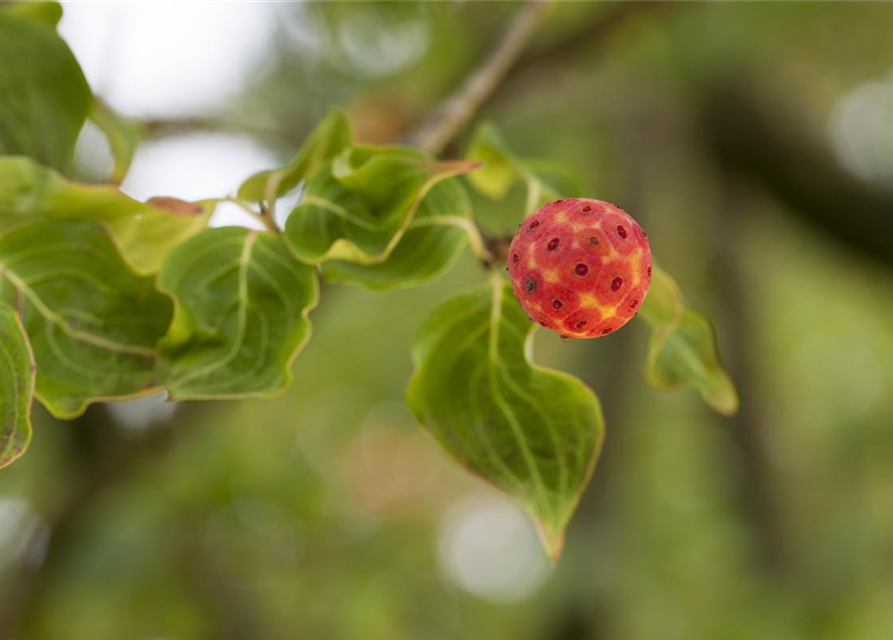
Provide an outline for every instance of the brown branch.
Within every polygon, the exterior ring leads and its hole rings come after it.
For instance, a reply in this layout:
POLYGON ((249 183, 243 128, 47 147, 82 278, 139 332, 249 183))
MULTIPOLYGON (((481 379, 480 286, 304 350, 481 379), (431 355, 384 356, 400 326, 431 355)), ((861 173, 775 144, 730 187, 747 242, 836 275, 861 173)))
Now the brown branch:
POLYGON ((743 513, 758 548, 760 565, 767 572, 782 575, 785 571, 788 548, 783 519, 783 509, 775 490, 776 483, 766 433, 767 425, 761 407, 768 406, 758 383, 757 370, 752 354, 759 352, 748 302, 755 294, 749 290, 743 267, 752 248, 742 241, 742 222, 746 217, 751 200, 747 186, 735 175, 724 173, 721 178, 724 202, 718 211, 717 260, 716 281, 722 293, 722 328, 726 338, 723 350, 727 357, 730 370, 742 400, 740 409, 732 419, 733 427, 729 432, 739 447, 745 480, 742 484, 741 500, 743 513))
POLYGON ((302 142, 308 128, 302 127, 293 127, 284 128, 280 126, 244 122, 214 116, 205 117, 164 118, 146 120, 142 123, 147 137, 156 139, 168 137, 179 136, 200 132, 216 132, 239 133, 262 137, 272 138, 296 145, 302 142))
MULTIPOLYGON (((705 138, 718 164, 732 174, 759 186, 784 205, 787 213, 801 220, 833 240, 888 268, 893 264, 893 191, 867 184, 844 172, 837 162, 829 145, 809 131, 793 113, 786 113, 783 107, 754 96, 755 92, 730 83, 713 89, 706 100, 702 120, 705 138)), ((746 88, 740 73, 734 76, 746 88)))
POLYGON ((576 31, 560 38, 550 45, 526 52, 508 72, 498 87, 486 98, 481 107, 512 100, 516 95, 541 89, 545 83, 555 82, 554 74, 578 59, 588 56, 590 62, 593 55, 606 46, 612 33, 635 17, 673 11, 689 5, 685 3, 664 1, 631 0, 623 2, 615 2, 616 8, 606 12, 585 23, 576 31))
POLYGON ((547 0, 531 0, 512 21, 491 53, 454 93, 447 97, 440 107, 432 116, 425 120, 411 138, 414 145, 430 153, 438 154, 451 142, 471 119, 516 63, 529 39, 544 18, 548 4, 547 0))

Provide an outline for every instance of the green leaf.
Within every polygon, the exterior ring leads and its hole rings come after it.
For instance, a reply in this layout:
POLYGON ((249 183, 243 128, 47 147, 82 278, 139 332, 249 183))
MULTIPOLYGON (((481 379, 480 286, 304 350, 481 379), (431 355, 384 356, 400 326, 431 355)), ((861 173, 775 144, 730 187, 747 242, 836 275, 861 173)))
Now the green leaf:
POLYGON ((0 14, 2 14, 32 20, 49 26, 55 28, 62 16, 63 12, 60 2, 50 2, 26 0, 25 1, 9 2, 4 2, 0 3, 0 14))
POLYGON ((85 121, 92 102, 91 92, 79 65, 68 47, 51 26, 27 17, 19 17, 10 12, 0 12, 0 155, 27 155, 45 164, 64 170, 68 167, 78 135, 85 121))
POLYGON ((489 285, 458 296, 436 309, 423 324, 414 343, 413 358, 416 369, 407 391, 407 401, 415 414, 456 462, 516 499, 535 520, 550 557, 557 559, 561 552, 565 528, 592 473, 603 441, 603 418, 597 397, 579 380, 567 374, 535 366, 530 361, 533 328, 505 281, 494 275, 489 285))
POLYGON ((238 196, 243 199, 254 201, 268 200, 270 195, 281 196, 288 192, 345 149, 351 145, 352 137, 349 122, 345 113, 336 109, 331 109, 326 116, 310 134, 293 159, 283 169, 263 171, 248 178, 239 188, 238 196))
POLYGON ((23 324, 29 337, 37 366, 36 396, 56 417, 69 418, 78 415, 93 401, 137 397, 158 389, 154 376, 156 342, 164 335, 172 317, 172 301, 155 290, 152 278, 137 276, 122 259, 104 227, 94 222, 23 219, 0 229, 0 299, 20 310, 23 324))
POLYGON ((468 177, 469 182, 482 194, 496 201, 505 198, 510 188, 519 180, 524 180, 525 169, 509 150, 504 141, 493 126, 489 124, 483 124, 475 132, 468 149, 467 158, 480 162, 482 167, 468 177))
POLYGON ((97 220, 106 223, 111 230, 125 257, 139 273, 155 273, 169 251, 205 227, 214 207, 213 201, 190 203, 171 198, 155 198, 145 204, 132 199, 114 187, 86 185, 67 181, 56 172, 24 157, 0 158, 0 222, 17 217, 43 217, 55 219, 97 220))
POLYGON ((268 396, 284 388, 291 379, 290 364, 310 335, 309 311, 318 303, 318 286, 315 268, 296 262, 280 236, 235 227, 207 229, 172 252, 159 275, 159 285, 177 299, 175 318, 169 333, 161 344, 161 376, 173 399, 235 398, 253 396, 268 396))
POLYGON ((381 262, 369 265, 331 259, 322 264, 322 275, 329 280, 359 284, 375 290, 385 290, 419 285, 430 280, 446 270, 455 262, 469 237, 478 238, 477 231, 471 220, 471 206, 465 191, 458 179, 449 179, 436 184, 422 200, 414 217, 393 251, 381 262))
POLYGON ((707 404, 721 414, 730 415, 737 411, 739 403, 735 386, 720 360, 714 327, 707 317, 699 311, 685 306, 678 285, 665 271, 655 267, 651 286, 640 313, 641 317, 653 327, 646 365, 646 377, 649 383, 658 388, 670 390, 689 388, 699 393, 707 404))
POLYGON ((290 248, 299 259, 307 263, 316 263, 332 259, 367 264, 382 262, 391 253, 410 224, 420 203, 435 184, 446 178, 475 169, 476 164, 463 161, 438 161, 418 151, 397 147, 354 147, 344 151, 328 166, 319 170, 307 184, 300 203, 291 214, 286 224, 286 235, 290 248))
POLYGON ((489 124, 483 124, 476 131, 469 146, 467 154, 468 159, 481 163, 483 167, 468 176, 468 180, 481 194, 495 200, 501 200, 505 198, 512 186, 519 182, 524 184, 527 191, 526 214, 530 213, 543 204, 564 197, 573 197, 580 194, 580 187, 572 177, 554 163, 537 160, 522 160, 513 154, 495 128, 489 124))
POLYGON ((680 320, 683 314, 685 306, 681 290, 673 278, 662 269, 654 265, 651 284, 645 300, 640 309, 640 317, 656 328, 664 328, 672 326, 680 320))
POLYGON ((24 329, 16 312, 7 304, 0 302, 0 468, 10 464, 24 453, 28 446, 31 436, 30 412, 34 391, 34 365, 33 356, 24 329))
POLYGON ((99 100, 95 100, 89 115, 90 119, 107 137, 114 162, 113 170, 109 180, 114 184, 119 185, 124 179, 131 165, 137 149, 144 139, 146 134, 145 127, 141 122, 124 117, 115 112, 99 100))

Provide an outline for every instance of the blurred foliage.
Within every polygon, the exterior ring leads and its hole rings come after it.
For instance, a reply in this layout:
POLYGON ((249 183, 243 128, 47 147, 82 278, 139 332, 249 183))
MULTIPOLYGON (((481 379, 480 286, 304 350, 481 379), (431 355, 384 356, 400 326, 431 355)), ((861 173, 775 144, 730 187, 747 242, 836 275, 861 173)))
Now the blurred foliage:
MULTIPOLYGON (((452 506, 491 491, 450 466, 401 403, 413 331, 442 298, 479 282, 480 270, 470 253, 426 288, 379 293, 333 285, 313 318, 321 327, 302 355, 292 387, 276 401, 180 407, 169 424, 139 428, 140 405, 128 409, 113 443, 93 444, 84 424, 62 424, 40 413, 29 456, 0 474, 0 565, 4 603, 13 602, 25 584, 13 568, 45 521, 64 516, 63 549, 47 557, 37 599, 25 613, 22 638, 571 638, 839 638, 872 640, 893 636, 893 367, 893 274, 834 242, 759 190, 739 191, 733 224, 722 171, 699 144, 699 100, 715 82, 734 80, 771 107, 788 110, 823 145, 838 103, 863 83, 888 77, 893 67, 893 6, 883 3, 664 3, 657 9, 643 2, 603 37, 564 48, 574 35, 622 4, 559 3, 519 69, 483 110, 521 157, 559 158, 575 167, 589 195, 623 204, 647 227, 656 256, 686 287, 686 298, 718 317, 719 340, 742 384, 742 415, 732 421, 709 412, 694 395, 663 394, 638 383, 647 330, 640 322, 611 339, 567 344, 545 334, 536 342, 535 361, 571 371, 601 393, 610 434, 597 475, 568 534, 564 562, 514 602, 476 595, 447 569, 452 506), (108 476, 78 519, 59 511, 98 471, 85 462, 91 446, 109 466, 153 433, 162 444, 108 476)), ((332 103, 346 105, 364 142, 389 141, 455 84, 487 51, 517 3, 331 3, 289 4, 271 44, 269 65, 230 108, 239 117, 305 133, 332 103)), ((524 214, 524 189, 518 184, 498 202, 471 192, 475 210, 507 228, 524 214)), ((501 544, 472 556, 472 562, 495 574, 526 562, 537 547, 501 544), (507 566, 499 548, 513 552, 507 566)), ((295 150, 284 141, 266 140, 285 163, 295 150)))
POLYGON ((66 44, 54 31, 52 17, 36 11, 0 11, 0 113, 4 125, 0 129, 0 150, 4 155, 18 154, 29 155, 50 166, 65 169, 69 165, 78 134, 85 121, 92 102, 92 95, 78 63, 66 44))

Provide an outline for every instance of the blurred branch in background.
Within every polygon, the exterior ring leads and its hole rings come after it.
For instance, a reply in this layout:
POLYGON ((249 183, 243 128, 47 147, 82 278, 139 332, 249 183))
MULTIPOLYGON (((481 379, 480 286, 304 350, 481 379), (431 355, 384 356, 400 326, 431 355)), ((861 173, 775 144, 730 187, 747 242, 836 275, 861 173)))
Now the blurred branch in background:
POLYGON ((782 507, 772 487, 778 485, 768 454, 761 408, 769 404, 760 395, 753 355, 756 348, 747 300, 751 298, 743 273, 746 248, 741 245, 741 219, 754 197, 753 188, 761 189, 785 206, 785 211, 827 237, 888 268, 893 268, 893 193, 876 188, 846 173, 838 164, 826 142, 810 134, 804 125, 744 88, 754 83, 720 84, 707 93, 701 119, 703 134, 721 174, 724 202, 719 215, 723 234, 718 253, 721 266, 717 271, 725 305, 723 320, 731 369, 742 398, 741 410, 734 418, 733 435, 740 448, 747 481, 744 485, 746 506, 759 539, 764 568, 777 574, 785 571, 790 550, 785 539, 782 507))
POLYGON ((716 86, 707 96, 703 117, 705 133, 719 163, 729 171, 765 189, 786 207, 790 213, 832 239, 889 268, 893 268, 893 193, 873 187, 848 174, 839 166, 827 144, 810 136, 803 126, 773 105, 762 104, 752 91, 746 91, 747 82, 716 86))
MULTIPOLYGON (((442 152, 485 107, 516 94, 541 88, 541 74, 552 73, 573 58, 604 46, 607 37, 634 16, 679 7, 676 3, 646 1, 618 3, 574 32, 559 39, 556 43, 529 51, 525 50, 532 37, 547 15, 550 0, 530 0, 506 28, 493 50, 434 111, 420 118, 421 122, 414 130, 403 134, 411 143, 435 154, 442 152)), ((312 126, 308 122, 292 122, 282 125, 243 122, 220 116, 203 117, 162 118, 144 121, 148 138, 164 138, 199 132, 223 132, 240 133, 271 139, 298 146, 312 126)), ((368 109, 378 105, 366 105, 368 109)))
POLYGON ((272 139, 290 144, 296 147, 300 145, 313 124, 301 122, 290 122, 287 127, 277 125, 243 122, 219 116, 153 119, 144 121, 146 136, 155 139, 179 136, 199 132, 221 132, 245 134, 261 138, 272 139))
POLYGON ((729 368, 742 399, 740 410, 731 418, 730 434, 740 450, 745 481, 741 486, 742 509, 757 545, 761 568, 771 574, 780 575, 790 568, 786 560, 789 556, 784 532, 783 505, 773 487, 780 486, 771 462, 765 434, 766 421, 760 411, 769 403, 760 394, 753 354, 758 347, 754 334, 754 322, 747 302, 753 294, 748 291, 743 265, 749 247, 742 240, 741 220, 746 214, 749 200, 746 186, 734 175, 725 174, 720 177, 724 200, 717 216, 717 264, 716 275, 718 287, 723 292, 722 303, 723 352, 727 355, 729 368))
POLYGON ((505 31, 497 45, 479 67, 470 74, 459 88, 443 102, 442 106, 421 124, 418 130, 411 136, 413 144, 430 153, 438 154, 452 141, 473 118, 483 104, 515 64, 528 41, 545 16, 548 5, 547 0, 530 0, 526 7, 520 11, 505 31))
POLYGON ((783 572, 790 551, 785 539, 782 507, 772 487, 778 485, 767 451, 764 416, 759 413, 768 403, 760 394, 753 355, 757 348, 747 301, 753 297, 742 274, 747 249, 741 243, 741 220, 754 198, 754 189, 763 191, 785 206, 783 210, 828 238, 889 269, 893 267, 893 192, 872 186, 848 174, 839 165, 826 141, 811 134, 802 123, 747 88, 756 83, 738 82, 715 86, 707 93, 701 117, 704 138, 715 160, 725 198, 719 214, 723 233, 718 253, 721 267, 717 272, 725 306, 723 323, 731 369, 742 398, 741 410, 734 418, 733 435, 742 453, 745 477, 745 501, 759 540, 764 567, 775 573, 783 572))
POLYGON ((578 30, 559 39, 553 44, 524 53, 516 65, 511 68, 498 88, 483 102, 482 107, 510 100, 515 96, 537 88, 554 84, 556 72, 585 54, 593 54, 605 47, 610 36, 636 17, 683 8, 685 4, 674 2, 642 0, 631 2, 613 2, 611 8, 598 17, 583 24, 578 30))

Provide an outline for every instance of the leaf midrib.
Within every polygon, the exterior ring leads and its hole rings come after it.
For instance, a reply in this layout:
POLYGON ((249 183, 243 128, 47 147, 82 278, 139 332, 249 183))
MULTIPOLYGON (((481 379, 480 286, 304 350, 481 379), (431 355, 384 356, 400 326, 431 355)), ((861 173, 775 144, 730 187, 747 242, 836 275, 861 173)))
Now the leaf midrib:
POLYGON ((154 350, 144 347, 120 343, 86 332, 71 327, 64 318, 48 307, 27 282, 10 268, 0 261, 0 277, 5 277, 19 293, 25 296, 28 300, 46 320, 57 326, 63 333, 76 340, 115 352, 154 358, 156 354, 154 350))
POLYGON ((238 354, 244 341, 247 326, 248 306, 248 272, 254 246, 260 234, 256 231, 252 231, 246 234, 238 264, 239 274, 239 286, 236 301, 239 306, 238 313, 238 328, 236 337, 228 353, 221 358, 176 380, 171 386, 183 385, 190 380, 205 376, 223 367, 233 360, 238 354))
POLYGON ((492 279, 492 288, 489 341, 488 346, 488 378, 495 402, 505 415, 514 436, 518 443, 534 484, 536 492, 540 500, 541 507, 550 504, 548 493, 534 458, 515 415, 511 408, 501 394, 496 377, 500 371, 498 351, 499 338, 503 299, 505 288, 499 275, 494 275, 492 279))

